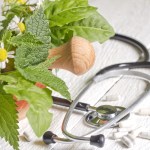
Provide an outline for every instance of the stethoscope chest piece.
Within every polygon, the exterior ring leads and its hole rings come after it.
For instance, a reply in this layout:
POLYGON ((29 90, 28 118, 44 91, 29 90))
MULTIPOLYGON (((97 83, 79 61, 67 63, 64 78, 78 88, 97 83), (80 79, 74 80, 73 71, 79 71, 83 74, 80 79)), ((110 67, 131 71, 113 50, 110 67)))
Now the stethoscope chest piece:
MULTIPOLYGON (((115 117, 121 112, 126 109, 123 107, 115 106, 107 105, 103 105, 98 107, 97 107, 96 111, 93 111, 87 114, 85 118, 86 125, 87 123, 90 126, 95 127, 99 127, 103 125, 115 117)), ((121 119, 121 120, 126 119, 129 117, 129 113, 128 115, 121 119)), ((117 123, 112 126, 113 127, 117 126, 117 125, 117 123)))

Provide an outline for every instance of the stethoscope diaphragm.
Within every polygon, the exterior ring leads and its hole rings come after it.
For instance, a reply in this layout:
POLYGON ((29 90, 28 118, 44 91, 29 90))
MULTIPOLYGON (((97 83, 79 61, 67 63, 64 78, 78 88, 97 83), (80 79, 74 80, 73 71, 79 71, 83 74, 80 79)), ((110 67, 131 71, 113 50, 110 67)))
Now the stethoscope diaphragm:
MULTIPOLYGON (((85 123, 90 126, 93 127, 99 127, 103 125, 115 117, 124 110, 125 110, 125 107, 115 106, 107 105, 103 105, 98 107, 97 107, 96 111, 93 111, 89 113, 85 116, 85 123)), ((129 114, 127 115, 123 118, 120 120, 119 121, 129 118, 130 115, 129 114)), ((114 127, 118 125, 118 123, 116 123, 111 126, 112 127, 114 127)))

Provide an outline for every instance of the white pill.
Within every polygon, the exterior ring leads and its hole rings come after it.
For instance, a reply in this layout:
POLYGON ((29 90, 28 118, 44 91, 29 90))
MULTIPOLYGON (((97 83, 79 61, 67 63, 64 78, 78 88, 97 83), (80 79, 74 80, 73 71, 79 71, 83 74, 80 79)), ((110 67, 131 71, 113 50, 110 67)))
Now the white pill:
POLYGON ((122 121, 118 123, 120 128, 132 128, 136 125, 135 124, 133 121, 129 120, 124 120, 126 121, 122 121))
POLYGON ((32 140, 31 136, 26 132, 23 132, 23 135, 26 140, 26 141, 31 142, 32 140))
POLYGON ((142 133, 143 128, 141 127, 139 127, 135 129, 130 132, 130 133, 133 137, 137 137, 138 136, 141 131, 142 133))
POLYGON ((121 97, 117 95, 109 95, 107 96, 101 100, 105 101, 117 101, 121 99, 121 97))
POLYGON ((144 108, 146 109, 142 108, 144 109, 139 109, 137 113, 139 115, 147 116, 150 115, 150 108, 144 108))
POLYGON ((117 132, 113 133, 113 138, 116 139, 122 138, 123 136, 128 134, 128 132, 117 132))
POLYGON ((135 141, 133 137, 132 139, 132 136, 128 135, 126 135, 122 137, 121 141, 129 148, 133 147, 135 145, 135 141))
POLYGON ((149 139, 150 141, 150 131, 148 132, 141 132, 138 136, 145 139, 149 139))
POLYGON ((117 131, 120 132, 129 132, 133 130, 133 128, 118 128, 117 131))

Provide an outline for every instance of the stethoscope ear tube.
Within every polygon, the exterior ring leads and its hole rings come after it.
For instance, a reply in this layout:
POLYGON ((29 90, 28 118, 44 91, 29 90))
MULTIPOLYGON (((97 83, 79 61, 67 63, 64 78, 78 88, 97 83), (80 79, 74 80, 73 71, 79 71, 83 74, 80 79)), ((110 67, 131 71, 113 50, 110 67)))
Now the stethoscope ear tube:
POLYGON ((98 134, 100 135, 91 136, 90 139, 90 145, 91 145, 101 148, 104 146, 105 142, 105 138, 103 134, 98 134))

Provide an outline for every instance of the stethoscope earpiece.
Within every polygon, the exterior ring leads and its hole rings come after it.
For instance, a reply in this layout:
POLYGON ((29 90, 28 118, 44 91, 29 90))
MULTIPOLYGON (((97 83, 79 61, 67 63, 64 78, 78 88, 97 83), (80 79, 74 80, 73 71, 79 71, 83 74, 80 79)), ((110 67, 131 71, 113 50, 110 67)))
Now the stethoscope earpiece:
POLYGON ((43 138, 43 142, 48 145, 49 144, 56 143, 53 138, 54 137, 55 137, 57 136, 50 131, 48 131, 44 133, 43 138))
POLYGON ((90 144, 97 147, 102 148, 104 146, 105 142, 105 136, 102 134, 98 134, 100 135, 91 136, 90 139, 90 144))

